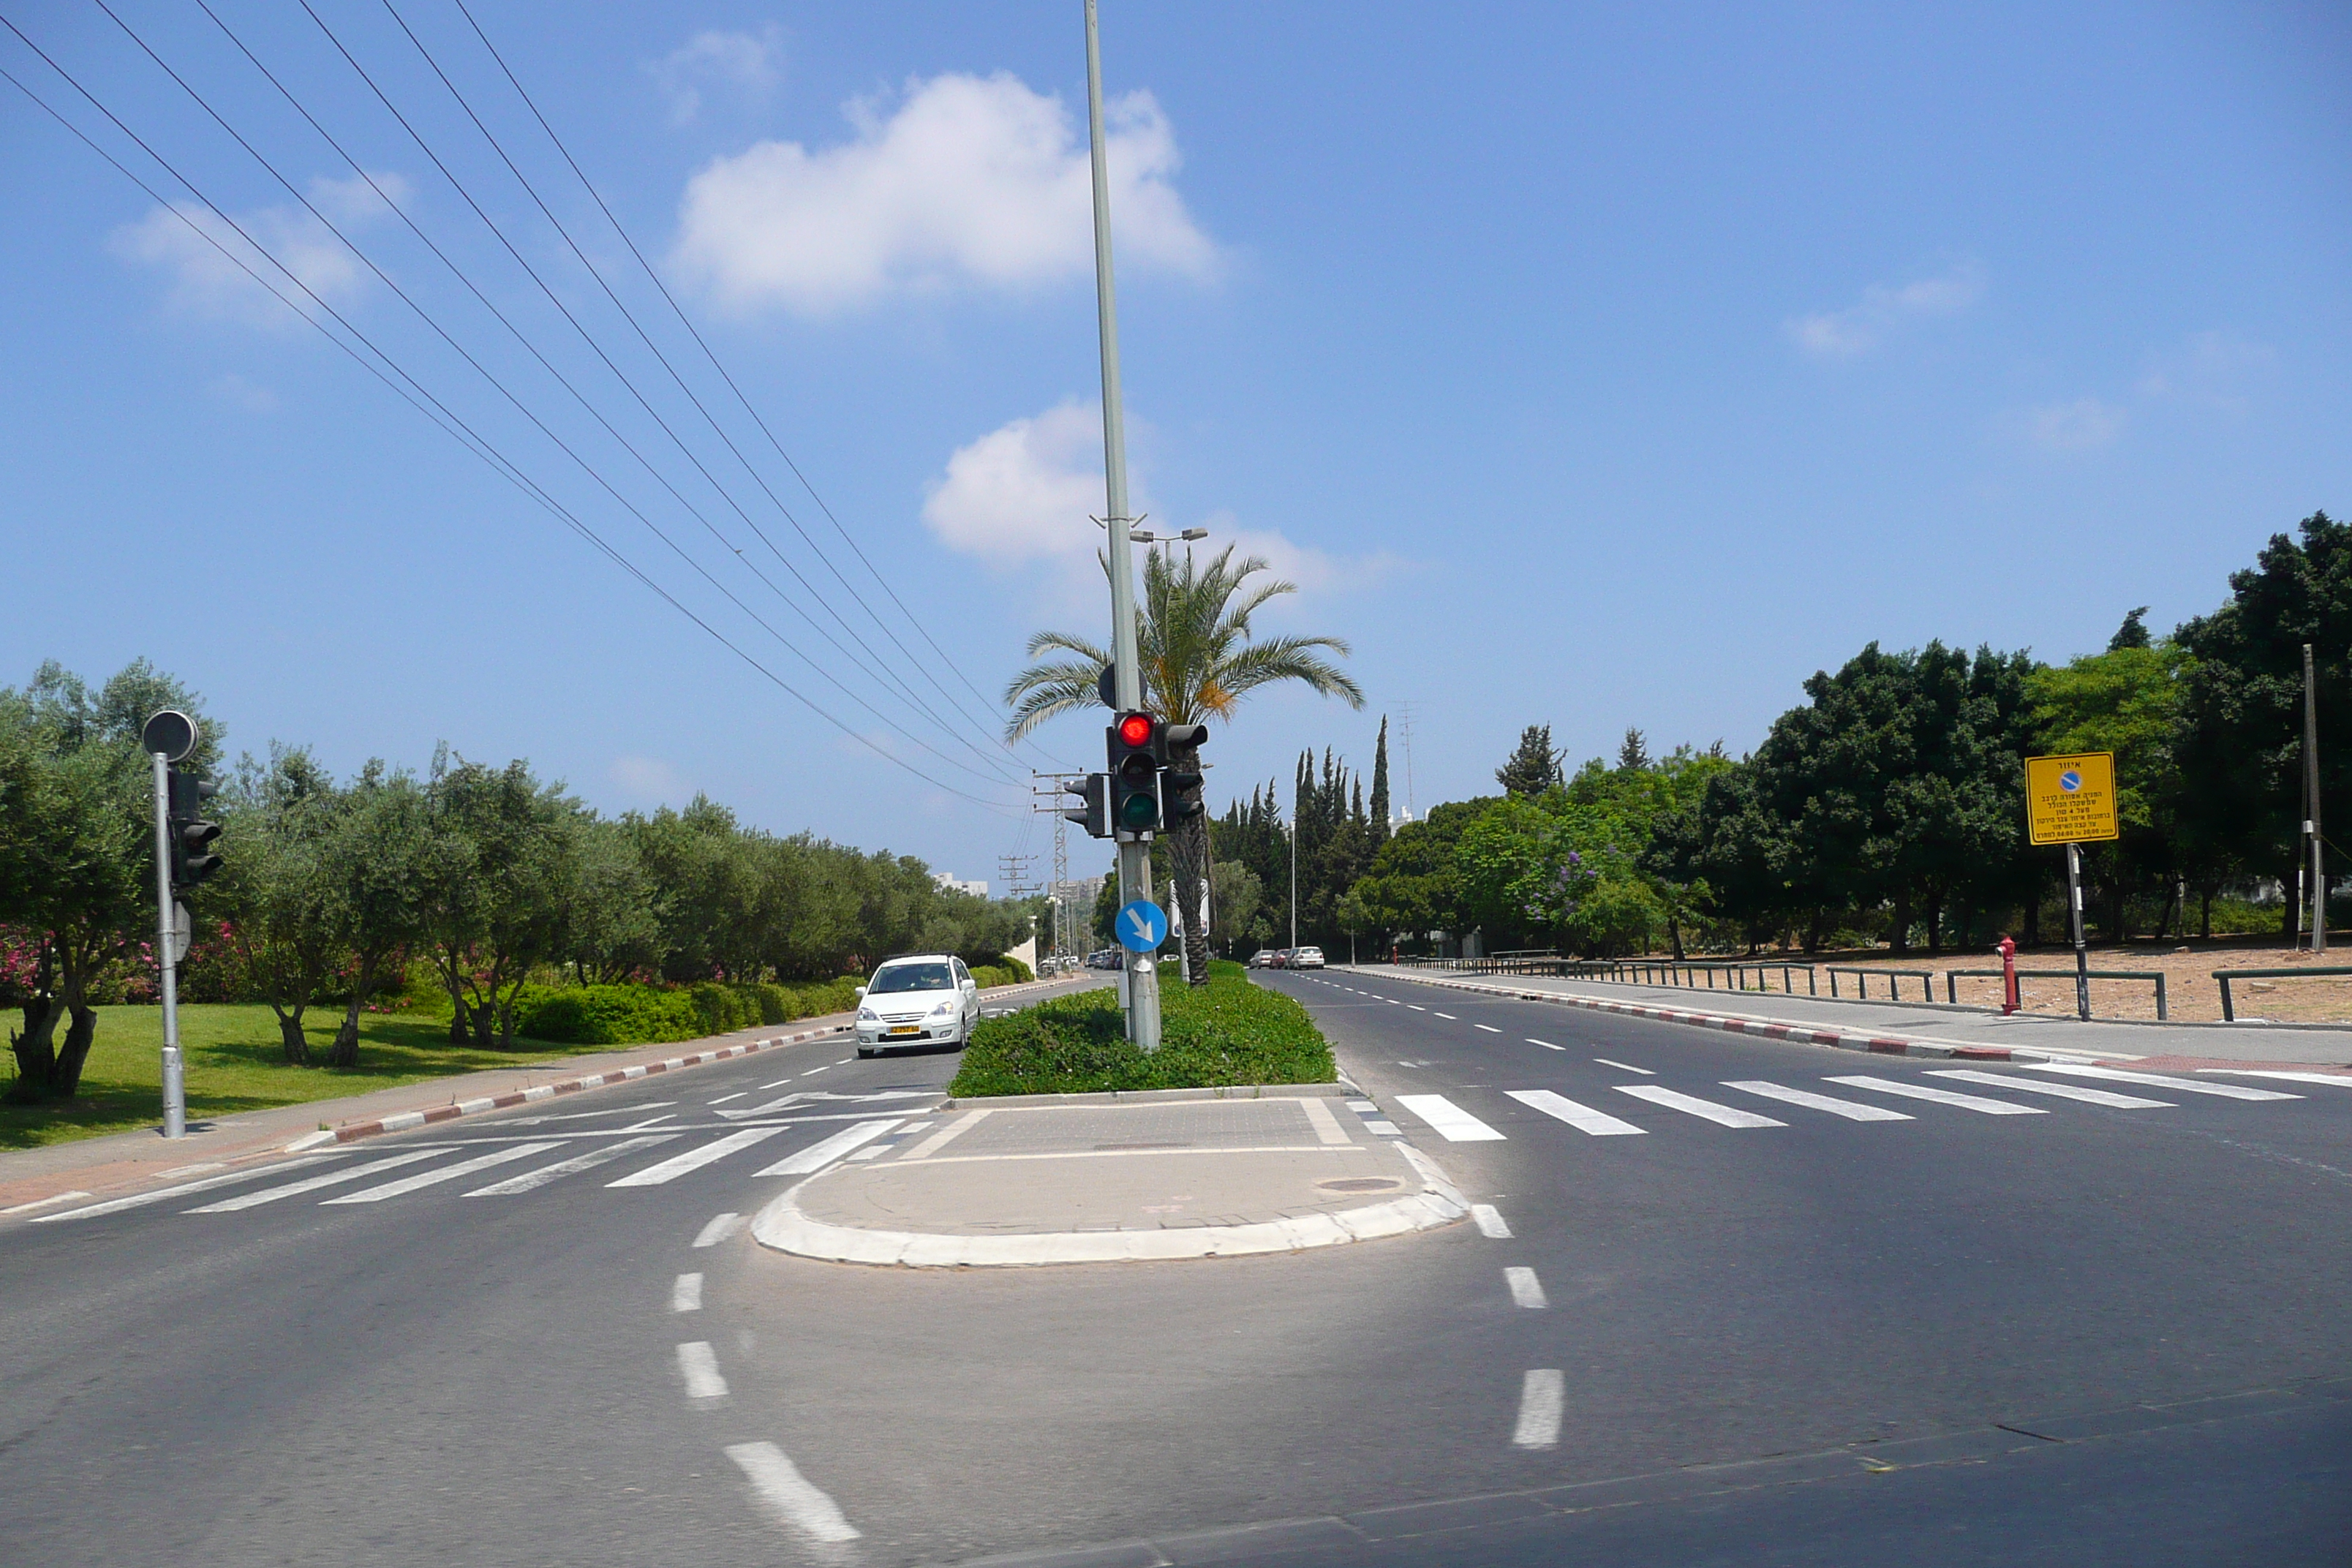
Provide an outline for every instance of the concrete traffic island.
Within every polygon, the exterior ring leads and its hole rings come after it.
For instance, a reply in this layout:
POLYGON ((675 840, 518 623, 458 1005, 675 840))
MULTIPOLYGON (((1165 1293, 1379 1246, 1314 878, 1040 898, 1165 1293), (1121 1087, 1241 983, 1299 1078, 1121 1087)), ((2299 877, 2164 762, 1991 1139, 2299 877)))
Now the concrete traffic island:
POLYGON ((824 1261, 920 1268, 990 1267, 1193 1258, 1297 1251, 1449 1226, 1466 1215, 1469 1205, 1427 1157, 1365 1124, 1369 1103, 1332 1086, 1303 1086, 1242 1099, 1123 1097, 1118 1104, 992 1106, 966 1102, 894 1128, 888 1145, 873 1144, 784 1193, 756 1215, 751 1232, 762 1247, 824 1261))

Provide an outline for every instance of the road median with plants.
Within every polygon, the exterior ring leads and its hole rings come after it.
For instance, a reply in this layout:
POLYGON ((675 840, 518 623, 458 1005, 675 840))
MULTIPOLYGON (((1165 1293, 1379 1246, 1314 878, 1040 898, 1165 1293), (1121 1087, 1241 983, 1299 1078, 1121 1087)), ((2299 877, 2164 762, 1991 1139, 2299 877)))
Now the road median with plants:
POLYGON ((1125 1039, 1117 990, 1098 989, 1049 1000, 980 1024, 948 1092, 959 1099, 1016 1095, 1334 1082, 1338 1072, 1330 1046, 1297 1001, 1251 984, 1242 964, 1212 962, 1206 984, 1190 987, 1162 970, 1162 1047, 1149 1056, 1125 1039))

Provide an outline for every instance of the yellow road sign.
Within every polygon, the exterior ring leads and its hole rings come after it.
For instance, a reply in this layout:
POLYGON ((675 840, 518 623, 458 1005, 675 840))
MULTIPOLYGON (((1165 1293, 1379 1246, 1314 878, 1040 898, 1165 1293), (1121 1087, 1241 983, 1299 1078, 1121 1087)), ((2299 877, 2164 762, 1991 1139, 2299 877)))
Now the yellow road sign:
POLYGON ((2116 839, 2119 835, 2113 755, 2107 752, 2026 758, 2025 762, 2027 803, 2031 842, 2040 845, 2116 839))

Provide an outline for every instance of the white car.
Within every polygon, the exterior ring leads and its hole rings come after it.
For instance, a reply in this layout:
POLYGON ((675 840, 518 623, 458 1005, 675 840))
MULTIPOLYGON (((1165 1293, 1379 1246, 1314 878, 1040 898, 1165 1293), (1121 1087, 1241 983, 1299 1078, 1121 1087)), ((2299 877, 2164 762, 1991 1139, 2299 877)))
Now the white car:
POLYGON ((1326 967, 1326 961, 1321 948, 1314 946, 1303 946, 1292 951, 1284 967, 1295 969, 1321 969, 1326 967))
POLYGON ((961 960, 949 953, 896 957, 878 966, 867 984, 858 988, 859 1008, 854 1026, 858 1057, 871 1058, 886 1047, 902 1045, 965 1045, 980 1016, 979 986, 961 960))

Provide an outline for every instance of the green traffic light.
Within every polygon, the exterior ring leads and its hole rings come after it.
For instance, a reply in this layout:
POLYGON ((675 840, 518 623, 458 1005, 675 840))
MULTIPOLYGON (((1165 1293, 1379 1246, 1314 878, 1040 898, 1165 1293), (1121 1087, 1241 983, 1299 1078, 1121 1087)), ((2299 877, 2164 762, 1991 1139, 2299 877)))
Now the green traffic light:
POLYGON ((1120 804, 1120 826, 1129 831, 1144 831, 1155 827, 1157 813, 1154 803, 1149 795, 1137 794, 1127 796, 1120 804))

